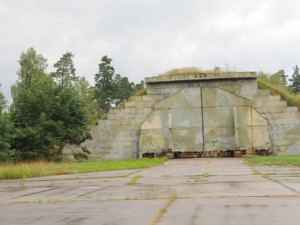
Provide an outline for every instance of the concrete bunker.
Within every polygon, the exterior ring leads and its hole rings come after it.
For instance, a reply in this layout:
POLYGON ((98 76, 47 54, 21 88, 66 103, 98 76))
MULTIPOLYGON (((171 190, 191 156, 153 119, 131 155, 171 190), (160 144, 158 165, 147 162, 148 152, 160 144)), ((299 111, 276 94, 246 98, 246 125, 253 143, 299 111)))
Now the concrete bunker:
POLYGON ((265 154, 269 155, 271 152, 271 143, 268 124, 265 118, 263 118, 251 104, 250 100, 223 90, 219 88, 207 87, 197 87, 195 88, 187 88, 155 104, 152 112, 146 120, 141 124, 141 132, 139 144, 139 157, 145 157, 166 156, 170 158, 203 157, 229 157, 258 154, 265 154))
MULTIPOLYGON (((90 150, 89 160, 118 159, 129 159, 143 157, 155 157, 165 155, 171 158, 200 157, 230 157, 256 154, 261 155, 300 155, 300 114, 298 107, 290 106, 278 96, 270 94, 270 90, 261 90, 257 88, 257 77, 255 72, 226 72, 219 73, 209 72, 184 75, 145 77, 147 94, 138 96, 132 96, 130 100, 125 102, 125 107, 110 109, 107 120, 99 120, 97 125, 91 127, 92 140, 86 141, 83 145, 90 150)), ((80 151, 82 146, 71 145, 64 148, 63 152, 66 158, 73 160, 73 151, 80 151)))

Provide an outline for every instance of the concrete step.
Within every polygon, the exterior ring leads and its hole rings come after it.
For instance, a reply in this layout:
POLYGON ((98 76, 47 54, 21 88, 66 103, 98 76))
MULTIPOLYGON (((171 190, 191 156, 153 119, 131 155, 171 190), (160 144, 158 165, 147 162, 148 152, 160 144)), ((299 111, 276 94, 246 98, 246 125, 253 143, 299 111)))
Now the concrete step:
POLYGON ((299 114, 299 110, 297 106, 289 106, 286 112, 298 112, 299 114))
POLYGON ((276 107, 287 106, 287 102, 285 101, 268 101, 270 102, 266 102, 266 104, 262 107, 276 107))
POLYGON ((281 125, 282 124, 298 124, 300 121, 300 117, 296 118, 288 118, 274 119, 270 119, 268 120, 269 124, 281 125))
POLYGON ((271 95, 267 97, 269 98, 268 99, 271 101, 280 101, 281 100, 279 95, 271 95))
POLYGON ((253 101, 262 102, 275 101, 279 101, 281 100, 279 95, 255 95, 253 99, 253 101))
POLYGON ((273 106, 271 107, 259 107, 257 108, 258 112, 263 113, 282 113, 286 112, 288 107, 286 106, 273 106))
POLYGON ((268 89, 258 89, 257 94, 255 95, 260 95, 261 96, 265 95, 266 96, 270 95, 270 90, 268 89))
MULTIPOLYGON (((273 113, 272 115, 272 119, 295 119, 293 118, 299 119, 300 122, 300 113, 297 111, 293 112, 293 111, 291 112, 287 111, 283 113, 273 113)), ((288 109, 290 108, 289 106, 288 109)))

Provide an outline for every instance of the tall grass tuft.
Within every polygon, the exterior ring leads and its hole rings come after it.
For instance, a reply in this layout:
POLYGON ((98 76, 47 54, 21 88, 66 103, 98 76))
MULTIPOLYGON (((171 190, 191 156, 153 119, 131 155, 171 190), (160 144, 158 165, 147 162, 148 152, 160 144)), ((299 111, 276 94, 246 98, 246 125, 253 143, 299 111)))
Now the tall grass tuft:
POLYGON ((248 164, 253 165, 266 165, 270 166, 272 165, 283 166, 296 167, 300 167, 300 155, 296 155, 294 156, 253 156, 245 158, 243 158, 248 164))
POLYGON ((71 174, 76 173, 82 173, 102 171, 120 170, 127 169, 147 168, 161 164, 168 160, 165 158, 155 158, 151 159, 145 158, 139 159, 113 160, 95 161, 73 162, 52 163, 54 162, 33 162, 29 163, 7 164, 0 164, 0 180, 7 179, 25 178, 46 176, 53 175, 71 174))

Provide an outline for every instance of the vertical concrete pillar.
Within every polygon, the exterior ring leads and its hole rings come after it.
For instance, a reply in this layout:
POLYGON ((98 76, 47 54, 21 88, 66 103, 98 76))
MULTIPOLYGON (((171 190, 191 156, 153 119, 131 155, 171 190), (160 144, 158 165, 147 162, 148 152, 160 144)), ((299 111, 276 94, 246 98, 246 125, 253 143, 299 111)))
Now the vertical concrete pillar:
POLYGON ((172 121, 171 108, 168 108, 168 120, 169 136, 169 150, 171 153, 172 149, 172 121))
POLYGON ((235 142, 236 148, 240 148, 239 137, 238 122, 237 114, 237 110, 236 106, 233 106, 233 112, 234 122, 235 138, 235 142))

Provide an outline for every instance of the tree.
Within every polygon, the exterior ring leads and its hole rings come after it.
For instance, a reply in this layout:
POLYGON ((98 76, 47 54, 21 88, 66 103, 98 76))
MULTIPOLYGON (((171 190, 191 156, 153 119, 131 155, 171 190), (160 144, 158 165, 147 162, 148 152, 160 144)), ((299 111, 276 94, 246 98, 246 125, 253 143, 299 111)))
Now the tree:
POLYGON ((35 80, 33 79, 39 79, 40 76, 44 75, 45 71, 47 67, 47 59, 46 59, 41 55, 36 53, 36 52, 33 48, 29 48, 26 53, 23 52, 19 60, 20 68, 18 72, 17 73, 19 77, 19 79, 23 82, 19 85, 22 85, 25 89, 30 90, 32 82, 35 80))
POLYGON ((68 52, 66 52, 60 59, 59 61, 54 64, 54 68, 56 68, 56 72, 53 72, 52 75, 55 79, 57 83, 63 86, 67 85, 71 83, 76 80, 75 70, 72 58, 75 56, 72 53, 68 52))
POLYGON ((122 77, 118 74, 116 74, 114 78, 114 95, 113 97, 116 105, 117 105, 121 104, 124 100, 130 98, 134 93, 135 88, 135 84, 133 82, 129 82, 128 77, 122 77))
POLYGON ((277 74, 279 74, 282 82, 284 85, 287 85, 287 81, 288 75, 284 73, 286 72, 282 69, 278 71, 277 74))
MULTIPOLYGON (((25 83, 28 81, 19 75, 19 79, 14 87, 13 103, 11 107, 11 120, 15 128, 15 132, 16 134, 13 141, 13 146, 17 153, 15 154, 16 160, 26 160, 49 159, 53 150, 58 142, 53 135, 53 131, 57 129, 57 124, 49 118, 48 112, 51 107, 54 98, 55 88, 53 78, 49 76, 43 71, 32 70, 33 72, 29 75, 34 78, 30 83, 25 83), (26 88, 29 84, 30 89, 26 88)), ((21 59, 21 71, 23 70, 23 66, 27 67, 27 64, 31 64, 31 61, 26 58, 27 54, 22 54, 23 58, 27 60, 25 64, 21 59)))
POLYGON ((94 89, 89 83, 86 79, 85 77, 80 77, 75 81, 74 86, 78 93, 81 99, 82 98, 84 100, 86 107, 90 117, 90 114, 95 114, 97 108, 96 103, 94 100, 94 89))
POLYGON ((98 113, 107 113, 113 100, 114 87, 113 83, 114 69, 112 65, 111 64, 112 59, 107 57, 108 56, 103 56, 99 65, 98 63, 99 69, 99 73, 95 74, 94 81, 95 79, 95 98, 97 102, 97 109, 98 113))
POLYGON ((49 114, 51 120, 55 121, 56 125, 56 130, 52 131, 54 136, 58 143, 58 149, 57 153, 60 155, 62 154, 62 150, 66 144, 72 144, 79 145, 86 140, 92 138, 88 130, 89 120, 84 100, 80 97, 78 93, 74 87, 63 88, 61 85, 56 88, 55 98, 53 101, 49 114))
MULTIPOLYGON (((2 93, 0 91, 0 161, 11 161, 13 157, 14 153, 14 150, 11 149, 11 143, 13 136, 12 128, 11 123, 10 123, 8 114, 3 112, 5 108, 7 103, 2 93)), ((1 83, 0 86, 1 88, 1 83)))
MULTIPOLYGON (((11 109, 11 120, 15 127, 16 134, 13 142, 13 146, 16 150, 16 160, 27 160, 48 159, 57 154, 62 154, 62 150, 65 144, 81 144, 85 139, 90 137, 88 130, 88 118, 84 101, 79 95, 77 90, 72 86, 72 82, 69 82, 68 75, 64 75, 64 79, 58 79, 56 84, 51 74, 50 76, 42 70, 38 70, 33 67, 32 72, 25 76, 20 72, 19 79, 13 87, 13 103, 11 109), (35 78, 29 80, 25 77, 30 77, 35 78)), ((32 61, 38 65, 44 61, 44 57, 32 58, 31 55, 37 56, 37 54, 32 54, 32 47, 29 52, 23 53, 19 62, 21 67, 19 71, 24 71, 23 67, 27 67, 33 64, 32 61)))
POLYGON ((258 73, 257 77, 262 80, 266 82, 269 82, 269 78, 268 74, 265 73, 261 71, 259 72, 258 73))
POLYGON ((295 94, 296 93, 300 91, 300 78, 299 69, 297 65, 294 68, 293 66, 294 71, 292 77, 293 78, 288 80, 292 82, 291 86, 292 88, 292 90, 295 94))
POLYGON ((135 92, 136 92, 142 89, 145 89, 145 84, 144 80, 141 80, 141 82, 135 85, 135 92))
POLYGON ((283 85, 283 83, 280 75, 278 72, 274 74, 269 77, 269 82, 272 84, 279 85, 283 85))

